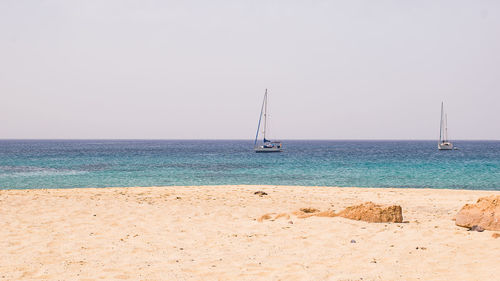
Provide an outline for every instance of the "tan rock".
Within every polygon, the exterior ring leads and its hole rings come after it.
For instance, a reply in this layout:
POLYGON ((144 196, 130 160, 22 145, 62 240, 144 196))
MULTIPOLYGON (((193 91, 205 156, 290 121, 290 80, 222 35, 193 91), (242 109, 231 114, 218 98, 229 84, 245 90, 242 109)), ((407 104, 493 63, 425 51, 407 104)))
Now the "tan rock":
POLYGON ((313 212, 304 212, 302 208, 301 210, 293 212, 292 213, 292 214, 297 216, 297 218, 307 218, 315 216, 318 217, 333 217, 337 216, 334 211, 335 210, 320 211, 317 209, 311 209, 315 211, 313 212))
POLYGON ((333 217, 338 216, 336 215, 334 210, 326 210, 328 211, 323 211, 315 213, 312 215, 319 217, 333 217))
POLYGON ((275 220, 281 218, 290 219, 290 215, 286 213, 281 213, 279 214, 274 218, 275 220))
POLYGON ((500 237, 500 233, 493 233, 492 235, 493 239, 494 237, 495 239, 500 237))
POLYGON ((459 226, 471 228, 475 225, 479 226, 487 230, 500 230, 500 195, 491 195, 493 196, 479 198, 476 204, 467 204, 463 206, 461 210, 457 214, 455 222, 457 226, 459 226))
POLYGON ((259 222, 263 222, 264 220, 268 220, 272 218, 271 215, 275 214, 273 213, 268 213, 263 215, 256 220, 259 222))
POLYGON ((360 220, 368 222, 393 222, 400 223, 403 221, 402 210, 401 206, 397 205, 389 206, 384 206, 375 204, 372 202, 366 202, 359 205, 349 207, 337 214, 339 216, 355 220, 360 220))

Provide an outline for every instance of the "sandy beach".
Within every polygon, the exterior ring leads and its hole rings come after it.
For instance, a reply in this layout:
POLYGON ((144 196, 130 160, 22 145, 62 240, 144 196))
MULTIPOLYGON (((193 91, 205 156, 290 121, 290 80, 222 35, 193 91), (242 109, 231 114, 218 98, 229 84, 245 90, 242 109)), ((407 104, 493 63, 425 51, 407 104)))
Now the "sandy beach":
POLYGON ((286 186, 188 186, 182 187, 88 188, 76 189, 20 190, 0 190, 0 280, 293 280, 495 280, 500 274, 500 240, 492 237, 493 231, 475 232, 456 226, 453 220, 459 209, 466 203, 473 203, 480 197, 500 194, 500 191, 477 191, 420 189, 308 187, 286 186), (338 217, 281 218, 259 222, 258 218, 267 213, 290 213, 304 207, 339 211, 348 206, 368 201, 401 205, 406 223, 370 223, 338 217), (258 189, 267 192, 265 196, 253 195, 258 189))

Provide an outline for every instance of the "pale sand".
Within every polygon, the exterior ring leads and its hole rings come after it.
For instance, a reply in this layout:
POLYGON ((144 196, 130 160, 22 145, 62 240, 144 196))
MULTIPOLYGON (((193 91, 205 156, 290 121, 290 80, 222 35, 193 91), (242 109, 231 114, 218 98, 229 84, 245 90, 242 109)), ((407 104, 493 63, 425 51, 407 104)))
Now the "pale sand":
POLYGON ((473 203, 480 197, 500 192, 450 190, 264 186, 204 186, 200 187, 173 187, 31 190, 0 190, 0 280, 256 280, 427 280, 498 280, 500 273, 500 240, 492 237, 492 231, 474 232, 455 226, 453 219, 458 210, 466 203, 473 203), (399 224, 361 222, 338 217, 284 218, 258 223, 255 219, 266 213, 279 213, 295 211, 302 207, 340 210, 347 206, 370 200, 382 204, 398 204, 402 206, 405 223, 399 224), (270 195, 262 197, 252 194, 259 189, 270 195))

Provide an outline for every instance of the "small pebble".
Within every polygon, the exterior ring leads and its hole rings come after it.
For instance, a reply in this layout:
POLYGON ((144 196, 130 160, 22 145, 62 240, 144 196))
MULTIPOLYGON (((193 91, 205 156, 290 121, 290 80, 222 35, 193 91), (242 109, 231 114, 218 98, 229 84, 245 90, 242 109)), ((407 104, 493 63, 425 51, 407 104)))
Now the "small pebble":
POLYGON ((483 232, 484 230, 484 228, 478 225, 475 225, 471 227, 468 231, 472 231, 483 232))
POLYGON ((355 241, 354 239, 349 242, 351 243, 356 243, 356 239, 355 241))

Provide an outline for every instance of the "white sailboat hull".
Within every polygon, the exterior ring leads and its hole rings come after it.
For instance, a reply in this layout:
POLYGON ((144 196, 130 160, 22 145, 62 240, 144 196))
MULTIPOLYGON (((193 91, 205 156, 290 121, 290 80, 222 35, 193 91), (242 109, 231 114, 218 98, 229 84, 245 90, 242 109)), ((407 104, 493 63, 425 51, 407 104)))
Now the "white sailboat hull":
POLYGON ((449 142, 442 142, 444 143, 439 143, 438 145, 438 149, 441 150, 453 150, 453 144, 449 142))
POLYGON ((283 148, 273 147, 267 147, 259 146, 254 148, 255 152, 260 153, 280 152, 284 151, 281 149, 283 148))

